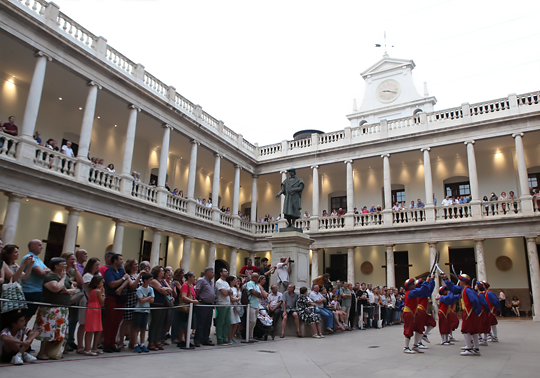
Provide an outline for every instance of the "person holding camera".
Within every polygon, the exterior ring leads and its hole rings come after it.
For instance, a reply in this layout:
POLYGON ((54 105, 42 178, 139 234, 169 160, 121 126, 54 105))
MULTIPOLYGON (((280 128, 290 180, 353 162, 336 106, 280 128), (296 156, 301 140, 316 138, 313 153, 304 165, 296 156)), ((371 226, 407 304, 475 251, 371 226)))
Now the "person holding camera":
POLYGON ((289 285, 289 281, 291 270, 291 264, 294 263, 294 260, 291 260, 290 257, 281 257, 280 262, 276 265, 277 283, 279 293, 284 293, 287 289, 289 285))

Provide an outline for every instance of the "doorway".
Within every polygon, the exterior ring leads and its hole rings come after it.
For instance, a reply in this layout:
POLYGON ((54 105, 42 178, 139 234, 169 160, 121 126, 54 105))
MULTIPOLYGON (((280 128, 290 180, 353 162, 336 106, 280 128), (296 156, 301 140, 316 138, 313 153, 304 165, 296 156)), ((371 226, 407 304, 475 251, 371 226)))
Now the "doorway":
POLYGON ((61 256, 62 252, 65 234, 67 226, 66 224, 55 222, 50 222, 50 224, 47 239, 41 242, 46 243, 44 262, 47 266, 52 258, 61 256))
POLYGON ((326 268, 326 273, 330 273, 330 279, 333 281, 340 280, 343 282, 347 281, 347 254, 331 254, 330 257, 330 267, 326 268))
POLYGON ((225 268, 230 274, 229 264, 223 260, 219 259, 217 260, 215 260, 214 273, 215 273, 214 280, 215 281, 216 281, 220 278, 219 273, 222 268, 225 268))
POLYGON ((476 272, 475 249, 471 247, 464 248, 449 248, 449 261, 450 265, 453 265, 456 272, 458 274, 462 272, 468 275, 472 280, 477 278, 476 272))
POLYGON ((402 286, 405 281, 409 278, 409 266, 408 251, 394 251, 395 275, 395 281, 396 287, 402 286))

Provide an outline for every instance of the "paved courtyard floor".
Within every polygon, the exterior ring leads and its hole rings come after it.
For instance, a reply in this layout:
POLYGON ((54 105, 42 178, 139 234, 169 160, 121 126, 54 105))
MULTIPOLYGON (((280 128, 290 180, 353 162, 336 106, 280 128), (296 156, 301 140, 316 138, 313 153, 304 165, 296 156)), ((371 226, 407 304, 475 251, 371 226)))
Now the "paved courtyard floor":
POLYGON ((20 366, 0 365, 0 378, 99 377, 120 377, 124 374, 141 377, 236 377, 316 378, 323 377, 432 377, 442 378, 449 377, 469 378, 496 377, 540 377, 540 323, 524 320, 502 320, 499 324, 499 343, 492 343, 487 347, 481 347, 482 357, 464 357, 459 355, 460 347, 464 345, 463 339, 459 333, 454 334, 461 341, 452 346, 443 347, 435 344, 441 342, 437 330, 432 331, 430 348, 424 354, 406 355, 402 353, 403 344, 402 327, 394 326, 378 330, 354 331, 328 336, 324 339, 301 338, 288 338, 272 341, 221 347, 204 347, 191 351, 185 351, 169 345, 162 353, 137 354, 127 351, 95 357, 85 357, 72 352, 59 361, 46 361, 20 366))

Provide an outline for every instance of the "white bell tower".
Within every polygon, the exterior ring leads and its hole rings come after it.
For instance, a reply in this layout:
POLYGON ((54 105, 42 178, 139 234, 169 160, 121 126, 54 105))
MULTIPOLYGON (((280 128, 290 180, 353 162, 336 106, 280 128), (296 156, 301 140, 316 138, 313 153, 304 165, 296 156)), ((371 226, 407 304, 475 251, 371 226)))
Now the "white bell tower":
POLYGON ((413 60, 390 58, 386 52, 382 59, 360 74, 366 82, 364 99, 360 108, 347 116, 351 123, 351 127, 356 127, 362 124, 370 124, 377 123, 384 119, 389 120, 409 117, 419 112, 432 112, 436 101, 435 97, 427 95, 427 87, 424 91, 424 98, 419 94, 413 82, 412 71, 415 67, 413 60))

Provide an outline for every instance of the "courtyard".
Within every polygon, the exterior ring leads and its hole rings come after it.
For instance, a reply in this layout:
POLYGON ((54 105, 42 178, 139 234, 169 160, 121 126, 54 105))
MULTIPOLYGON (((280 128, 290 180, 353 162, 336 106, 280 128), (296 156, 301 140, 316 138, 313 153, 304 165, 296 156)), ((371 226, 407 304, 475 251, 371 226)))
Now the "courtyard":
POLYGON ((439 378, 452 377, 538 377, 538 357, 540 349, 540 324, 529 320, 501 319, 499 325, 499 343, 490 343, 488 347, 481 347, 482 357, 459 357, 459 348, 465 344, 459 332, 454 336, 461 340, 453 346, 445 347, 435 344, 440 342, 438 331, 434 330, 430 337, 429 349, 424 354, 406 355, 402 353, 403 344, 402 327, 393 326, 378 330, 355 331, 329 336, 320 340, 309 338, 287 338, 253 344, 241 344, 225 347, 204 347, 189 351, 180 350, 174 346, 168 346, 162 353, 136 354, 125 350, 119 353, 88 357, 79 355, 72 352, 59 361, 38 362, 21 366, 0 365, 0 377, 53 378, 66 376, 89 377, 117 377, 122 374, 142 376, 163 376, 242 377, 255 376, 283 378, 356 377, 362 376, 387 377, 435 376, 439 378))

